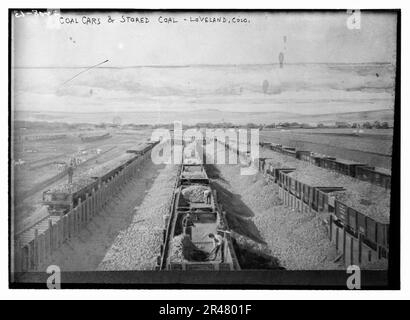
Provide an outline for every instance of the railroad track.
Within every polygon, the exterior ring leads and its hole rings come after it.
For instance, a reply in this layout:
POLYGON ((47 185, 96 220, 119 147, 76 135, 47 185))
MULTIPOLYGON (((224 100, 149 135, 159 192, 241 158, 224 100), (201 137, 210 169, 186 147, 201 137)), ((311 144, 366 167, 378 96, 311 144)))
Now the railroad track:
MULTIPOLYGON (((217 197, 216 190, 213 190, 201 159, 197 159, 199 163, 190 159, 183 158, 183 164, 179 166, 177 178, 174 185, 172 201, 169 210, 169 219, 165 231, 159 266, 159 270, 239 270, 240 267, 235 254, 229 232, 229 228, 221 207, 217 201, 217 197), (210 233, 215 235, 219 235, 222 242, 220 249, 220 253, 213 253, 212 249, 213 245, 213 240, 207 238, 210 233), (198 191, 200 195, 206 190, 208 190, 210 197, 205 199, 205 197, 194 200, 186 197, 184 192, 198 191), (190 213, 194 222, 194 226, 190 228, 191 232, 182 229, 182 220, 190 213), (181 240, 182 248, 177 249, 172 248, 174 240, 181 240), (182 257, 175 258, 174 254, 174 250, 181 250, 182 257)), ((199 150, 196 145, 194 150, 199 150)), ((176 248, 180 248, 178 243, 176 248)))

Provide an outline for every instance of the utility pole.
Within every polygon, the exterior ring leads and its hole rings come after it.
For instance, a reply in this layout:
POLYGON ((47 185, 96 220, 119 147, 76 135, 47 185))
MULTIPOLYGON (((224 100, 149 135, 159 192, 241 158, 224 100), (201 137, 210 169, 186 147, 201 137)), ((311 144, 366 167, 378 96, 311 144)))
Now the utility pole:
POLYGON ((68 167, 68 183, 71 184, 72 182, 73 175, 74 171, 73 159, 71 159, 68 167))

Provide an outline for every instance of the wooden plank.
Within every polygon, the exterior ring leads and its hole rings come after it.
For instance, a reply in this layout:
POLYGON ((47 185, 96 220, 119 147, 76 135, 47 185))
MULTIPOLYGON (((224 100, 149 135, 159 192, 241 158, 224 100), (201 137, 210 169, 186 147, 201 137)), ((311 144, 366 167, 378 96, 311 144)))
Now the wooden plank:
POLYGON ((343 244, 342 246, 343 258, 346 263, 346 229, 347 228, 343 227, 343 244))
POLYGON ((51 219, 47 220, 49 221, 49 227, 47 231, 48 231, 49 235, 49 240, 48 238, 49 244, 49 252, 50 256, 53 250, 53 234, 52 221, 51 219))

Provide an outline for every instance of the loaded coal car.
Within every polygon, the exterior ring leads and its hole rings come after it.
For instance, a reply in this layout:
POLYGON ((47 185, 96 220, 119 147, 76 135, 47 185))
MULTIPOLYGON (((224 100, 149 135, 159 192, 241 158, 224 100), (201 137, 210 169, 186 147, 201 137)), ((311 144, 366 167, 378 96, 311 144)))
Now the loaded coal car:
POLYGON ((326 169, 329 169, 333 167, 333 163, 332 161, 337 159, 335 157, 331 157, 326 155, 322 155, 316 154, 312 156, 313 164, 326 169))
POLYGON ((159 261, 158 270, 207 270, 211 271, 228 270, 239 270, 240 267, 234 251, 227 221, 217 201, 216 191, 212 187, 202 164, 186 164, 184 159, 174 193, 169 215, 167 219, 163 245, 161 247, 161 255, 159 261))
POLYGON ((218 206, 216 200, 216 194, 208 184, 196 182, 194 178, 191 182, 186 181, 175 189, 173 204, 168 222, 164 244, 162 247, 160 267, 161 270, 206 270, 210 271, 229 270, 239 270, 240 268, 236 258, 229 232, 227 223, 218 206), (214 238, 218 239, 216 246, 214 238))
POLYGON ((295 171, 289 172, 283 171, 279 173, 279 178, 278 182, 280 186, 314 210, 318 212, 327 211, 333 212, 334 205, 332 198, 335 194, 344 190, 343 187, 336 186, 331 182, 327 182, 305 171, 295 171))
POLYGON ((277 183, 279 179, 279 175, 281 172, 288 173, 293 171, 297 169, 296 168, 291 166, 295 163, 272 161, 272 159, 266 159, 265 164, 266 173, 273 178, 275 183, 277 183))
POLYGON ((356 237, 360 235, 365 244, 374 250, 379 252, 379 258, 388 258, 389 242, 389 218, 387 210, 384 210, 382 206, 376 206, 369 202, 368 205, 359 207, 357 204, 350 201, 348 193, 341 193, 336 196, 335 205, 335 211, 336 223, 347 228, 345 229, 356 237))
POLYGON ((288 156, 290 156, 296 158, 296 149, 292 147, 284 146, 282 146, 282 153, 288 156))
POLYGON ((356 167, 355 177, 363 181, 366 181, 376 185, 378 185, 384 188, 389 189, 391 188, 391 174, 389 170, 378 168, 367 166, 360 166, 356 167))
POLYGON ((280 144, 271 143, 270 145, 270 149, 274 151, 282 153, 282 145, 280 144))
MULTIPOLYGON (((69 183, 63 183, 43 192, 43 204, 47 206, 50 214, 55 215, 66 214, 81 201, 84 201, 88 195, 97 190, 104 182, 108 182, 125 168, 135 161, 141 159, 141 154, 125 153, 120 156, 97 166, 85 172, 81 172, 81 175, 78 174, 74 174, 73 181, 69 183)), ((143 150, 145 154, 157 143, 151 143, 149 148, 144 147, 143 150)))
POLYGON ((356 175, 356 168, 359 167, 364 167, 367 165, 365 164, 353 161, 342 159, 337 158, 337 159, 325 161, 325 168, 335 171, 339 173, 353 177, 357 176, 356 175))
POLYGON ((319 153, 312 152, 310 158, 310 163, 319 167, 320 167, 320 159, 324 156, 321 154, 317 154, 319 153))
POLYGON ((259 145, 264 148, 265 146, 265 148, 269 148, 271 144, 272 143, 266 142, 259 142, 259 145))
POLYGON ((288 159, 290 158, 283 156, 285 155, 276 155, 276 154, 271 158, 266 158, 264 161, 264 167, 265 171, 264 172, 273 178, 275 183, 278 183, 279 179, 279 173, 282 172, 291 172, 295 170, 300 166, 300 162, 295 159, 288 159))
POLYGON ((129 153, 133 153, 139 155, 143 155, 149 151, 155 146, 159 143, 159 141, 155 141, 151 142, 145 142, 140 144, 134 149, 130 149, 125 152, 129 153))
POLYGON ((205 185, 209 185, 209 180, 204 168, 205 167, 201 164, 183 164, 182 167, 179 181, 181 185, 195 183, 200 183, 205 185))
POLYGON ((48 207, 48 210, 51 215, 59 215, 68 213, 80 200, 83 201, 87 198, 87 194, 91 194, 92 190, 96 190, 99 186, 99 178, 86 177, 81 179, 76 179, 71 183, 62 184, 52 189, 47 190, 43 192, 43 201, 42 203, 48 207))
POLYGON ((118 165, 117 166, 113 165, 111 167, 109 162, 108 165, 104 165, 103 168, 98 168, 98 167, 93 170, 92 171, 92 178, 98 180, 102 183, 107 182, 122 171, 123 169, 139 158, 139 156, 134 155, 124 154, 121 158, 118 165))
POLYGON ((126 153, 103 164, 101 164, 89 170, 76 175, 75 173, 71 183, 67 182, 62 183, 50 189, 43 192, 43 204, 47 206, 50 214, 55 215, 66 214, 81 201, 85 200, 87 196, 100 187, 102 183, 107 182, 124 169, 128 165, 134 161, 138 156, 126 153))
POLYGON ((310 162, 311 162, 311 154, 313 154, 309 151, 301 150, 297 150, 296 153, 296 158, 303 161, 310 162))

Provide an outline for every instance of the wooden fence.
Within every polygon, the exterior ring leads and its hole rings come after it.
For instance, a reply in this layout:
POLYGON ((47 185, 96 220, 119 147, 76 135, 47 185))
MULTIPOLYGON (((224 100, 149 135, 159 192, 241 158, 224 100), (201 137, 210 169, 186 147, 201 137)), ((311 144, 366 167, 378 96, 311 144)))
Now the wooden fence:
POLYGON ((84 201, 79 200, 76 206, 66 214, 61 216, 49 216, 47 226, 44 228, 34 226, 28 236, 23 239, 19 236, 14 242, 14 257, 12 256, 14 263, 14 271, 19 272, 36 271, 42 269, 55 251, 59 249, 63 243, 72 239, 78 235, 83 227, 84 227, 91 221, 94 216, 98 214, 121 189, 137 174, 139 165, 150 157, 150 151, 138 158, 128 166, 113 176, 107 181, 98 185, 98 187, 88 194, 84 201))

